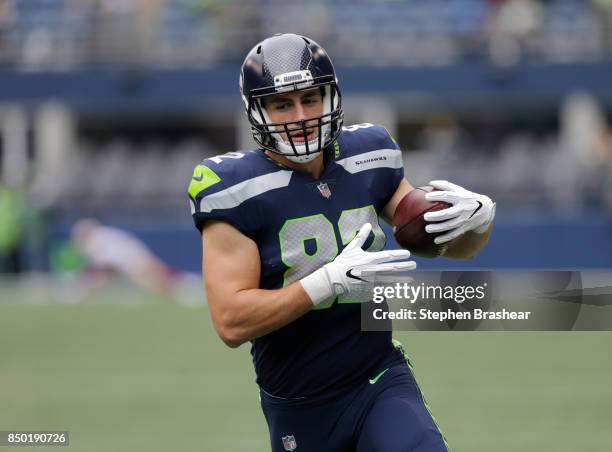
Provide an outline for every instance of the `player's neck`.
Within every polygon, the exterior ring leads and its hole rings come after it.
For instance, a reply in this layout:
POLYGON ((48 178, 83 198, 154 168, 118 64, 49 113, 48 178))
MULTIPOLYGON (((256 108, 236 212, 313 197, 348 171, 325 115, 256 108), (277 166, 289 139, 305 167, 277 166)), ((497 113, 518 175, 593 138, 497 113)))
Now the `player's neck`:
POLYGON ((266 155, 277 162, 285 166, 308 174, 315 179, 319 179, 324 169, 324 153, 320 152, 312 161, 305 163, 297 163, 290 160, 285 156, 274 153, 270 151, 266 151, 266 155))

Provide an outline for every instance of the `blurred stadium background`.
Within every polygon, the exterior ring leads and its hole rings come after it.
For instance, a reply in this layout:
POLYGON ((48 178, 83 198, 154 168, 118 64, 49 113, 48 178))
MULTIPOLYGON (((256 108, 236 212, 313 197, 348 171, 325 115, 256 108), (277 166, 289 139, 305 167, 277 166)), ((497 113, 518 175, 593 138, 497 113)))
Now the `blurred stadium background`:
MULTIPOLYGON (((70 229, 77 219, 88 217, 133 233, 175 270, 199 272, 201 245, 190 218, 185 189, 194 166, 207 156, 253 146, 238 92, 238 72, 242 57, 259 40, 278 31, 310 35, 327 49, 337 66, 348 123, 381 122, 397 137, 404 152, 407 177, 415 186, 443 177, 495 198, 499 217, 487 249, 473 261, 419 260, 421 268, 471 268, 612 269, 612 0, 319 0, 288 2, 275 0, 0 0, 0 429, 71 429, 74 451, 129 450, 266 450, 266 428, 259 408, 247 346, 229 352, 214 335, 205 307, 175 306, 120 281, 75 304, 80 267, 66 250, 70 229)), ((608 333, 401 333, 437 417, 456 451, 605 451, 612 445, 612 336, 608 333)), ((202 289, 198 282, 182 290, 194 300, 202 300, 202 289)))

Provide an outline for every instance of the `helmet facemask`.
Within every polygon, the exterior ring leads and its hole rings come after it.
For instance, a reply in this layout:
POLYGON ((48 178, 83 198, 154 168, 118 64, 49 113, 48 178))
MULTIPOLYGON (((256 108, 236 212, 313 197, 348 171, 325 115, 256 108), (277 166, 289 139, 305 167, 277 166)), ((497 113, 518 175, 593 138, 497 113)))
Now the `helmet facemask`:
POLYGON ((255 141, 265 149, 284 156, 295 163, 305 163, 311 161, 326 147, 335 141, 341 130, 343 117, 341 106, 341 96, 334 79, 323 83, 311 83, 306 86, 298 87, 296 83, 285 87, 276 87, 275 91, 265 90, 264 94, 252 93, 248 99, 244 99, 247 109, 247 115, 252 126, 252 130, 255 141), (322 115, 306 118, 298 121, 282 122, 272 122, 262 102, 264 98, 279 93, 301 91, 319 86, 321 90, 323 107, 322 115), (308 134, 316 130, 317 136, 309 141, 298 141, 293 139, 297 132, 307 139, 308 134), (280 134, 284 132, 286 139, 280 134))

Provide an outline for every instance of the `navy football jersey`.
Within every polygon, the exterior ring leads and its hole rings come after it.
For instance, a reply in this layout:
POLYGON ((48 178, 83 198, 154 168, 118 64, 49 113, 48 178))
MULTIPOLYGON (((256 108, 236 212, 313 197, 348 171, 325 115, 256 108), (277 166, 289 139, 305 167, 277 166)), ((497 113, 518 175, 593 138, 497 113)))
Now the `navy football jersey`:
MULTIPOLYGON (((196 167, 189 189, 191 209, 196 227, 201 230, 207 220, 222 220, 232 225, 257 244, 261 262, 260 289, 277 289, 297 281, 333 260, 352 239, 363 224, 369 221, 373 226, 373 239, 366 243, 369 252, 384 249, 386 237, 379 224, 379 214, 394 193, 403 177, 401 152, 384 127, 367 124, 344 127, 336 143, 325 150, 326 165, 321 177, 315 180, 310 175, 286 167, 269 158, 262 150, 232 152, 205 160, 196 167)), ((251 350, 259 387, 270 395, 286 398, 310 397, 339 390, 365 378, 384 361, 402 360, 394 354, 390 332, 361 332, 361 302, 370 300, 371 293, 351 292, 325 301, 303 316, 282 328, 252 341, 251 350)))

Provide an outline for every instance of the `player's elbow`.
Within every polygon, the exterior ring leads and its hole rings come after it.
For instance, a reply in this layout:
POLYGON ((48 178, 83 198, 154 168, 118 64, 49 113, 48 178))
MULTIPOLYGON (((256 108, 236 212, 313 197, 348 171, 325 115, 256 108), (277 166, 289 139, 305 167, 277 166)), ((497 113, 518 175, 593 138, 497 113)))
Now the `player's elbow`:
POLYGON ((226 345, 231 348, 236 348, 243 344, 246 341, 242 338, 237 330, 233 328, 222 325, 217 325, 216 330, 219 337, 223 342, 226 345))
POLYGON ((236 348, 249 340, 241 329, 233 321, 233 316, 226 314, 222 314, 219 322, 217 323, 216 328, 218 334, 221 340, 230 348, 236 348))
POLYGON ((239 347, 242 343, 236 330, 232 328, 219 319, 214 319, 213 323, 218 336, 222 340, 224 344, 231 348, 235 348, 239 347))
POLYGON ((219 331, 218 334, 222 341, 230 348, 237 348, 245 342, 245 341, 241 340, 238 336, 231 333, 232 332, 222 331, 224 332, 219 331))

